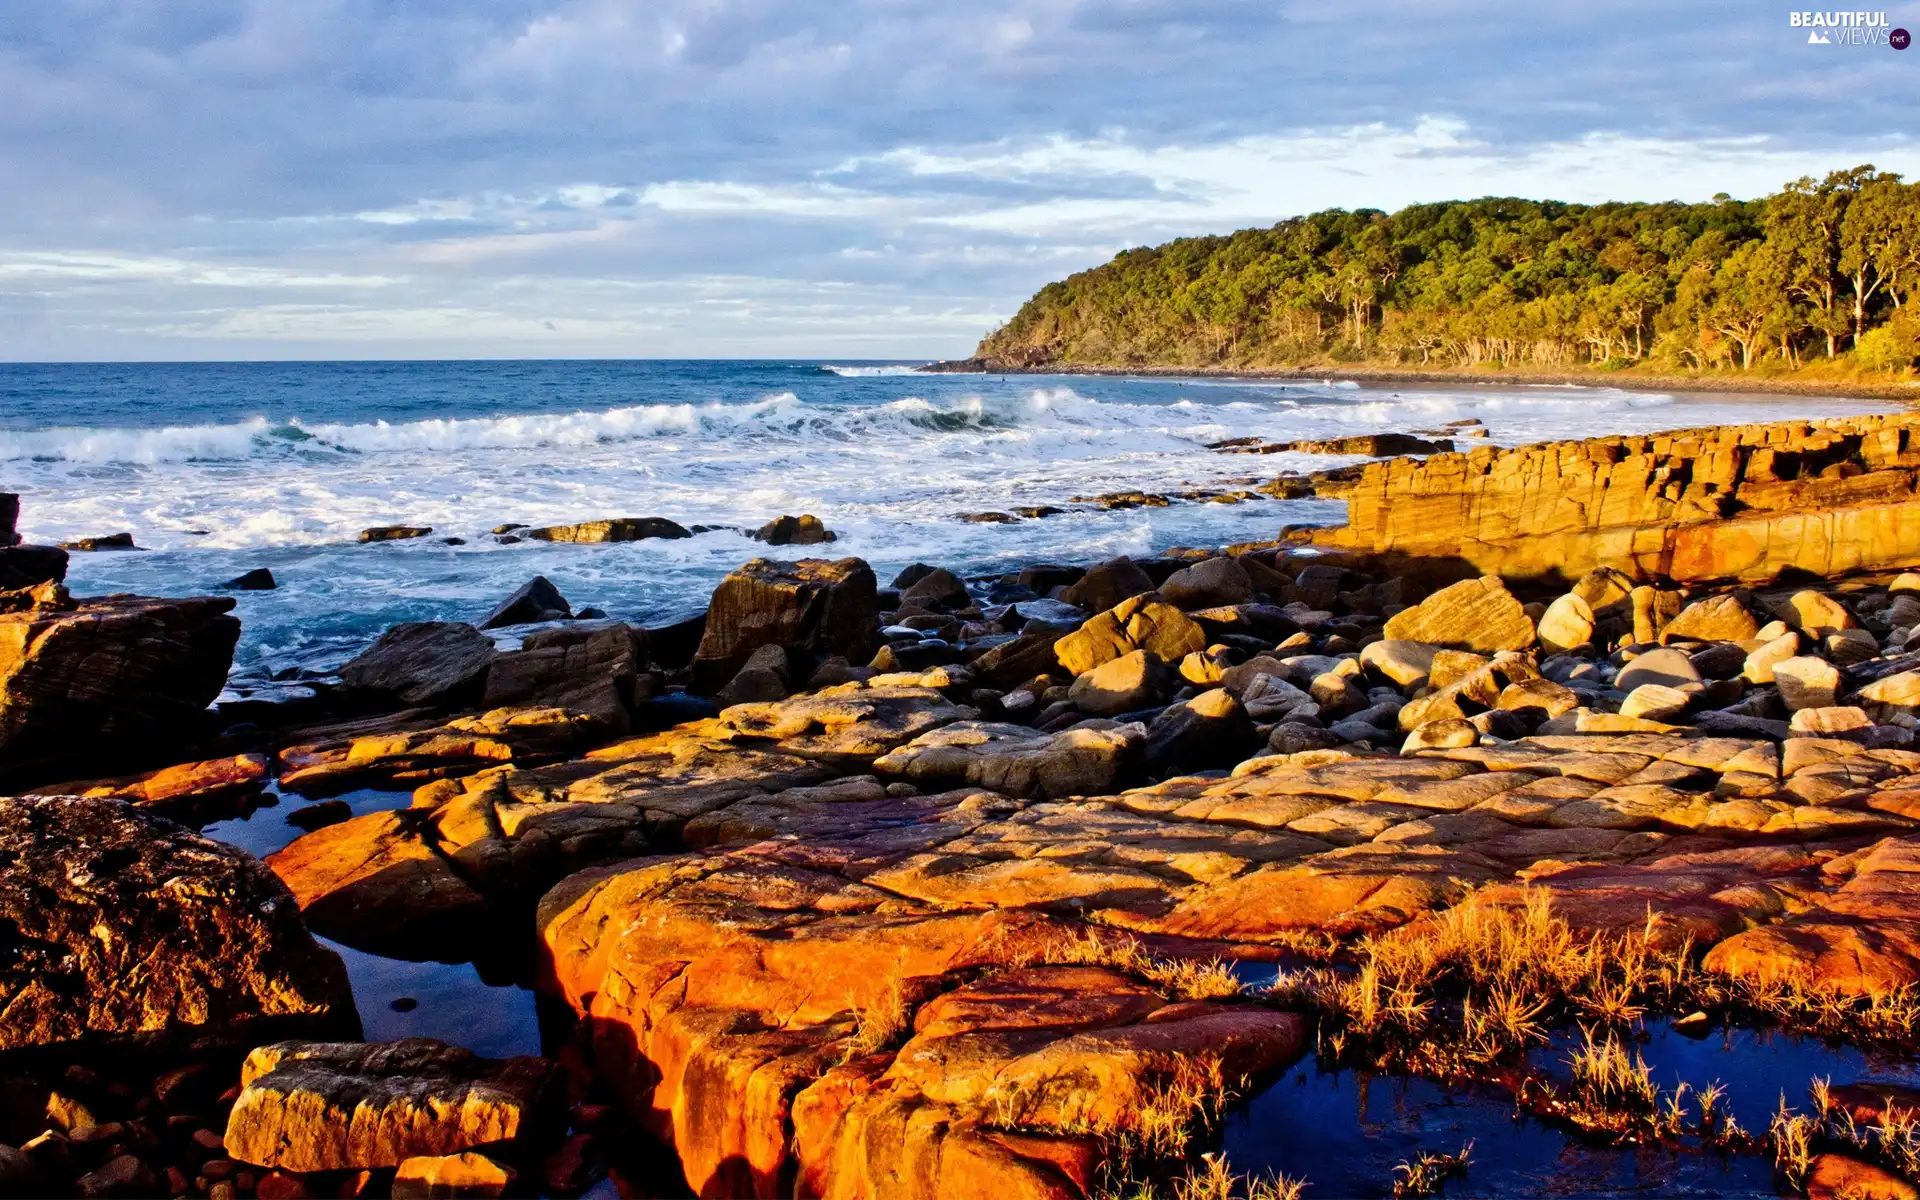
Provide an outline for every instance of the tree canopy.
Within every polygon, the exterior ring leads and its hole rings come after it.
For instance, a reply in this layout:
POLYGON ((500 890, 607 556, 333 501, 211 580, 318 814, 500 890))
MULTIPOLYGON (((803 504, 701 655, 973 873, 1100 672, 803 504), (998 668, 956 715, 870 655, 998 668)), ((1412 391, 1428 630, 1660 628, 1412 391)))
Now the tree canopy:
POLYGON ((1792 182, 1774 195, 1751 201, 1580 204, 1499 198, 1416 205, 1393 212, 1333 209, 1223 236, 1196 237, 1122 252, 1105 264, 1046 286, 979 346, 979 357, 1007 365, 1284 367, 1334 363, 1559 368, 1651 364, 1668 369, 1749 370, 1762 363, 1798 368, 1818 358, 1865 369, 1909 370, 1920 353, 1920 322, 1909 303, 1920 288, 1920 186, 1867 165, 1792 182))

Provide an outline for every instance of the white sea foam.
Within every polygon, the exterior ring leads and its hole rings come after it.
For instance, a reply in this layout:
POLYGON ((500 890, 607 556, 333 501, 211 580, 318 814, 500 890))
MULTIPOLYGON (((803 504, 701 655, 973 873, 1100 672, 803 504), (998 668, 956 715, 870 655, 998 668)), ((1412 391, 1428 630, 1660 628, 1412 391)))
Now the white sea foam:
POLYGON ((821 369, 843 377, 871 377, 913 375, 921 369, 917 366, 899 365, 823 365, 821 369))

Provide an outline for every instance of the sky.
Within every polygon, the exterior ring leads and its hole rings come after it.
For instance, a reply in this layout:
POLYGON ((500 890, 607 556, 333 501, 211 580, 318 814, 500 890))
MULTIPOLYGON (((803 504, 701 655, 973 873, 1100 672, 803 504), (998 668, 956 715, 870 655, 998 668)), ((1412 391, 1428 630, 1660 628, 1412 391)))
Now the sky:
MULTIPOLYGON (((405 0, 33 0, 0 21, 0 360, 502 357, 961 358, 1039 286, 1133 246, 1257 225, 1325 207, 1376 207, 1495 194, 1586 201, 1760 196, 1792 178, 1865 162, 1920 178, 1920 48, 1808 42, 1785 5, 1672 1, 1519 5, 1450 0, 1363 3, 1215 0, 405 0)), ((1918 4, 1886 10, 1887 26, 1920 28, 1918 4)))

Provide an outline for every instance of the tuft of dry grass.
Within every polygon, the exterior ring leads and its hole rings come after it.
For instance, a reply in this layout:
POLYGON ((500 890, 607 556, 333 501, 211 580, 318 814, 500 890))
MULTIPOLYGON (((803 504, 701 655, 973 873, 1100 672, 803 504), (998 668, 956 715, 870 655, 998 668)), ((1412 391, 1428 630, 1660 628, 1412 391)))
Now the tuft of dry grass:
POLYGON ((1148 952, 1136 937, 1095 928, 1088 928, 1035 944, 1028 944, 1005 957, 1007 965, 1021 967, 1048 965, 1080 965, 1103 966, 1130 973, 1179 999, 1192 1000, 1237 998, 1246 994, 1246 989, 1229 964, 1218 960, 1202 961, 1164 958, 1148 952))
POLYGON ((1422 1151, 1412 1162, 1403 1161, 1394 1168, 1393 1194, 1397 1198, 1436 1196, 1450 1178, 1464 1175, 1469 1167, 1473 1141, 1469 1140, 1458 1153, 1453 1154, 1422 1151))
POLYGON ((1238 1196, 1248 1200, 1300 1200, 1307 1185, 1306 1181, 1279 1174, 1260 1176, 1240 1176, 1235 1174, 1224 1155, 1209 1153, 1201 1156, 1201 1165, 1189 1169, 1186 1175, 1174 1181, 1172 1189, 1173 1200, 1234 1200, 1238 1196))
POLYGON ((1912 1110, 1884 1104, 1873 1123, 1858 1123, 1852 1110, 1836 1101, 1827 1078, 1814 1078, 1809 1089, 1813 1112, 1807 1115, 1790 1108, 1783 1093, 1765 1139, 1779 1175, 1792 1187, 1803 1190, 1813 1157, 1824 1150, 1835 1150, 1853 1157, 1878 1163, 1909 1180, 1920 1179, 1920 1119, 1912 1110))
POLYGON ((902 980, 896 978, 889 989, 871 1005, 848 1004, 855 1025, 850 1035, 843 1041, 838 1063, 843 1064, 874 1054, 894 1046, 910 1028, 911 1020, 909 1000, 902 980))

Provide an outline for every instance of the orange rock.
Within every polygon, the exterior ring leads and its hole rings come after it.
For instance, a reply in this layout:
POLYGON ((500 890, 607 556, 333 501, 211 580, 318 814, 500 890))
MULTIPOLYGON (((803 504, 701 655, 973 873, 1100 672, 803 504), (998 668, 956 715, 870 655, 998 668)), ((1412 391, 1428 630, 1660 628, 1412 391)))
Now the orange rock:
POLYGON ((1810 1200, 1920 1200, 1920 1189, 1908 1181, 1877 1166, 1838 1154, 1821 1154, 1814 1158, 1806 1184, 1806 1193, 1810 1200))

